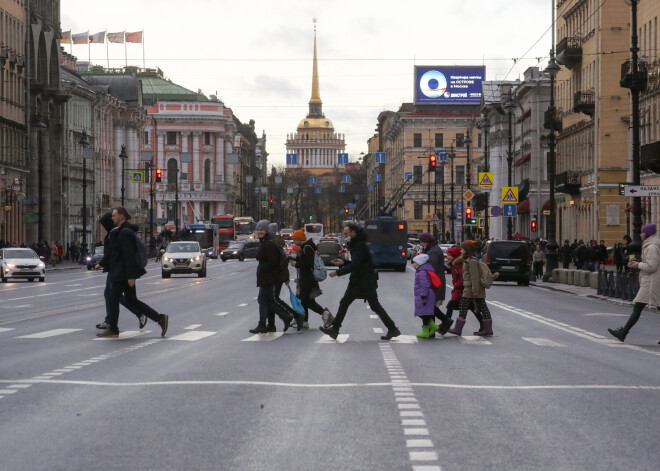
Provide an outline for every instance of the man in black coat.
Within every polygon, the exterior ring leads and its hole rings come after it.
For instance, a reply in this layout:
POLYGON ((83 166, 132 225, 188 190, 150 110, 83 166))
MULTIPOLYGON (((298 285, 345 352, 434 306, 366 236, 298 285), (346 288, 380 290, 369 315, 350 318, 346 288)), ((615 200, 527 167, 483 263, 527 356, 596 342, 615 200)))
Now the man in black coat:
POLYGON ((377 292, 377 275, 373 268, 372 258, 366 243, 367 237, 363 230, 357 224, 349 223, 344 227, 344 235, 348 241, 348 246, 351 253, 351 261, 347 262, 337 259, 334 263, 341 268, 329 273, 329 277, 342 276, 350 273, 348 286, 339 306, 336 317, 329 327, 320 326, 320 330, 334 339, 336 339, 349 306, 356 299, 365 299, 369 304, 371 310, 377 314, 388 330, 387 335, 381 336, 381 340, 388 340, 401 334, 393 321, 379 302, 377 292))
POLYGON ((120 299, 124 294, 128 304, 133 306, 152 320, 158 323, 161 328, 161 336, 165 337, 168 327, 168 316, 157 312, 147 305, 137 299, 135 281, 147 272, 137 262, 137 236, 128 221, 130 216, 124 207, 118 207, 112 213, 112 220, 118 230, 111 231, 108 240, 108 245, 104 250, 103 266, 109 265, 109 278, 112 284, 108 301, 109 316, 107 329, 96 337, 115 338, 119 336, 118 321, 120 299))

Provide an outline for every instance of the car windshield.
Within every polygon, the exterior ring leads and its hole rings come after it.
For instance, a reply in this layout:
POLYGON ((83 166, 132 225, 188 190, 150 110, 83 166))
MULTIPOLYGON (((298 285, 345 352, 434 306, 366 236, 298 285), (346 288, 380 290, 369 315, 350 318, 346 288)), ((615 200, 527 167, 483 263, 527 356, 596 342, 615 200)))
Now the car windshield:
POLYGON ((340 249, 340 244, 336 242, 330 241, 323 241, 318 244, 317 249, 318 253, 331 253, 336 252, 340 249))
POLYGON ((95 248, 95 252, 94 253, 99 255, 103 255, 104 253, 104 248, 103 246, 99 246, 95 248))
POLYGON ((11 259, 19 259, 17 258, 23 259, 38 258, 36 253, 30 249, 12 249, 10 250, 5 250, 4 254, 4 258, 11 259))
POLYGON ((228 249, 241 249, 244 247, 245 243, 237 242, 233 242, 229 244, 228 249))
POLYGON ((507 242, 499 243, 495 242, 490 244, 488 251, 488 255, 492 258, 524 259, 529 258, 529 251, 526 244, 522 243, 515 243, 507 242))
POLYGON ((191 243, 170 243, 167 248, 167 253, 182 253, 180 252, 188 253, 199 252, 199 245, 191 243))

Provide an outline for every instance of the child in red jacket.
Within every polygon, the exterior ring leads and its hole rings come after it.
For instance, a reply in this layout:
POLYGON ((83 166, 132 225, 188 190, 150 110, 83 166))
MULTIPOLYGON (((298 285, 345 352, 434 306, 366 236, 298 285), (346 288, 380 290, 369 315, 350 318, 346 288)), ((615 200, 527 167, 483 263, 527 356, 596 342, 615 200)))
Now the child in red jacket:
MULTIPOLYGON (((458 309, 463 292, 463 259, 461 255, 459 247, 452 247, 447 250, 447 255, 448 261, 451 266, 452 282, 453 287, 450 300, 446 306, 446 316, 451 319, 452 315, 454 309, 458 309)), ((471 309, 479 323, 479 330, 482 330, 482 315, 475 310, 473 305, 471 309)))

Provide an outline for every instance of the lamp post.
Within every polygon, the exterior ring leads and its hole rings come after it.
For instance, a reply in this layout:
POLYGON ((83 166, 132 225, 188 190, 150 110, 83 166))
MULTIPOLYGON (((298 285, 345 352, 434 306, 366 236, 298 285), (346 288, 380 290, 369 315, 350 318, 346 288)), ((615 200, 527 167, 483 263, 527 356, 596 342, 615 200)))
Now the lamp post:
MULTIPOLYGON (((490 122, 486 116, 483 116, 478 122, 478 127, 484 131, 484 148, 483 152, 484 158, 484 172, 489 172, 489 157, 488 138, 490 126, 490 122)), ((485 192, 485 206, 484 211, 485 225, 484 232, 486 241, 489 239, 489 219, 488 215, 489 201, 490 192, 485 192)))
POLYGON ((555 125, 554 127, 555 113, 554 88, 555 79, 561 68, 555 63, 554 49, 550 49, 550 64, 546 67, 545 72, 550 78, 550 101, 549 110, 552 117, 550 131, 548 135, 549 154, 547 160, 548 170, 550 209, 550 214, 547 223, 547 237, 548 241, 546 245, 546 270, 543 276, 543 280, 547 281, 552 278, 553 270, 558 267, 558 244, 556 240, 556 214, 555 191, 555 175, 556 171, 555 148, 555 125))
POLYGON ((446 207, 445 200, 446 196, 445 191, 445 171, 446 159, 441 162, 442 167, 441 176, 442 174, 441 199, 442 201, 441 206, 441 210, 442 230, 440 240, 444 240, 446 236, 445 207, 446 207))
POLYGON ((43 170, 42 143, 41 134, 43 130, 47 128, 47 126, 44 121, 42 121, 41 113, 37 112, 36 117, 35 128, 37 129, 38 137, 37 147, 38 155, 37 169, 38 177, 38 221, 37 230, 38 234, 37 238, 39 242, 43 241, 43 170))
MULTIPOLYGON (((508 137, 507 160, 507 186, 512 187, 512 165, 513 157, 512 148, 513 136, 512 138, 513 111, 516 106, 513 100, 511 87, 509 88, 508 93, 502 105, 508 116, 508 137)), ((507 239, 511 241, 513 233, 513 221, 511 217, 507 217, 507 239)))
POLYGON ((430 215, 430 208, 431 204, 430 197, 430 187, 431 171, 430 167, 428 171, 427 186, 427 206, 428 210, 427 219, 427 230, 426 232, 430 233, 430 226, 431 222, 430 215))
POLYGON ((450 169, 451 176, 450 189, 450 208, 452 212, 453 217, 451 219, 451 229, 450 240, 453 240, 454 236, 454 222, 457 216, 456 212, 456 208, 454 206, 454 187, 455 183, 454 172, 454 161, 455 155, 453 143, 452 142, 451 149, 449 155, 451 168, 450 169))
POLYGON ((82 245, 83 251, 86 251, 87 243, 86 233, 87 221, 86 198, 86 190, 87 186, 86 173, 86 169, 87 149, 89 145, 89 142, 86 130, 83 130, 82 135, 79 142, 82 148, 83 177, 82 186, 83 190, 82 213, 82 245))
POLYGON ((123 145, 121 147, 121 151, 119 155, 119 159, 120 158, 122 163, 121 180, 121 205, 124 206, 125 200, 124 174, 125 170, 125 161, 127 160, 128 156, 126 152, 126 147, 127 146, 123 145))

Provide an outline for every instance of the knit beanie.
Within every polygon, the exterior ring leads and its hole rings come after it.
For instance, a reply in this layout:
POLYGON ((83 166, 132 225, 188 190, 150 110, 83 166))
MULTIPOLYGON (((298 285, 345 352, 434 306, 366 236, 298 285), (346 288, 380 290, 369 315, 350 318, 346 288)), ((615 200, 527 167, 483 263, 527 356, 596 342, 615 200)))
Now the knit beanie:
POLYGON ((257 222, 256 228, 257 230, 262 229, 266 231, 268 231, 268 229, 270 222, 267 220, 263 219, 257 222))
POLYGON ((460 255, 460 248, 458 247, 452 247, 447 250, 447 254, 452 256, 454 258, 458 258, 460 255))
POLYGON ((306 241, 307 239, 303 228, 301 228, 291 234, 291 239, 297 241, 306 241))
POLYGON ((413 258, 413 262, 417 264, 419 266, 423 265, 428 262, 429 258, 429 256, 425 254, 420 254, 413 258))
POLYGON ((419 241, 421 242, 430 243, 434 241, 435 240, 433 236, 429 233, 426 232, 419 235, 419 241))
POLYGON ((472 253, 476 252, 477 248, 477 247, 474 241, 470 240, 467 240, 462 243, 461 244, 461 248, 467 251, 468 252, 472 253))
POLYGON ((651 223, 646 225, 642 227, 641 232, 645 233, 649 238, 657 233, 656 225, 651 223))
POLYGON ((270 223, 268 226, 268 233, 272 235, 272 236, 276 235, 279 228, 279 225, 276 223, 270 223))

